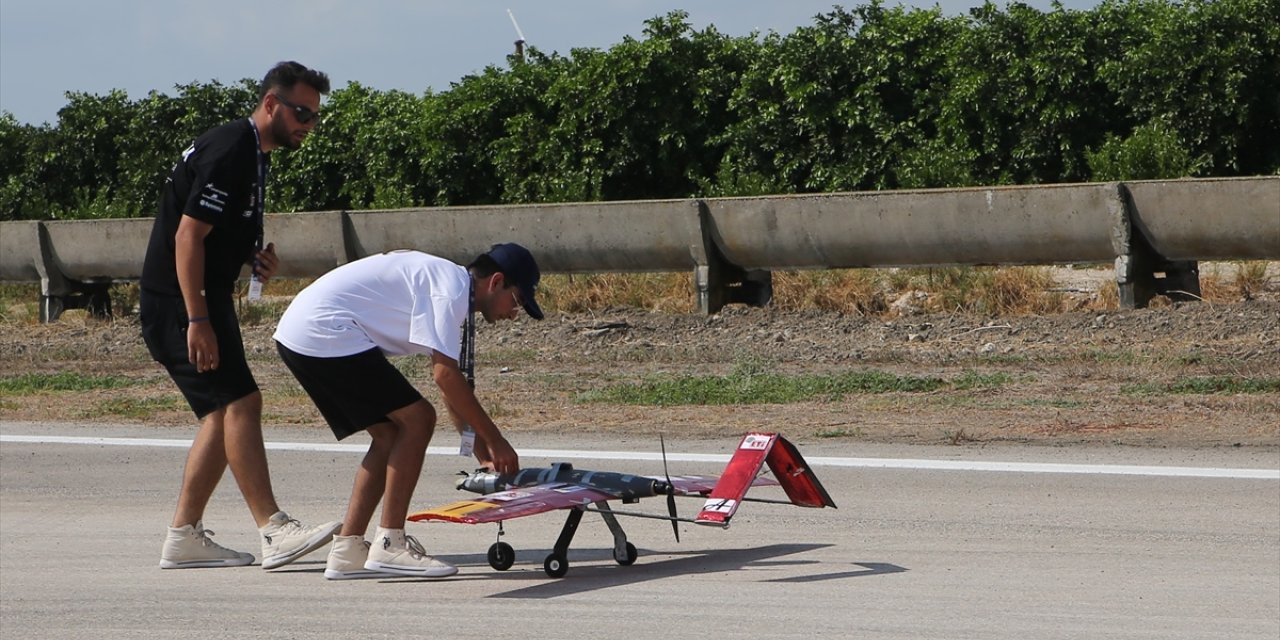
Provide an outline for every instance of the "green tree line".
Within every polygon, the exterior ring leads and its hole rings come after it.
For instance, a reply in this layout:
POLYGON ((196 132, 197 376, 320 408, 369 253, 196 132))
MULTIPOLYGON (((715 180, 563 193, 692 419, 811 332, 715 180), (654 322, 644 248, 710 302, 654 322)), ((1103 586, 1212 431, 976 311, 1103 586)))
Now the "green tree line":
MULTIPOLYGON (((1280 173, 1280 0, 1107 0, 1087 11, 986 3, 958 16, 873 2, 846 9, 837 6, 789 34, 726 35, 711 27, 695 31, 682 11, 648 20, 641 39, 628 38, 607 49, 574 49, 564 56, 532 50, 434 92, 379 91, 352 81, 327 97, 323 121, 302 149, 274 157, 269 209, 287 211, 700 197, 1201 176, 1258 175, 1280 173)), ((164 177, 183 148, 208 127, 249 114, 257 100, 254 80, 196 83, 133 100, 119 89, 100 96, 70 91, 55 124, 33 126, 0 112, 0 220, 151 216, 164 177)))

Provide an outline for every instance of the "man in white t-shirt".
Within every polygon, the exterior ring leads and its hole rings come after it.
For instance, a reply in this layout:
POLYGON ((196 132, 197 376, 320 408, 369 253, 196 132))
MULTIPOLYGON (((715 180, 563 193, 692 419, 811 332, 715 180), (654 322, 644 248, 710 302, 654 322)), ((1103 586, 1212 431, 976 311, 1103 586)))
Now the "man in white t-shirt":
POLYGON ((398 251, 367 257, 331 270, 297 295, 282 317, 274 336, 281 357, 308 393, 339 440, 363 429, 373 439, 357 474, 348 510, 327 561, 326 579, 397 576, 440 577, 456 574, 456 568, 426 554, 419 543, 403 532, 408 509, 437 419, 436 410, 387 359, 387 355, 430 354, 434 379, 456 426, 468 425, 475 433, 474 453, 481 464, 501 473, 512 474, 520 468, 517 454, 477 400, 473 390, 474 311, 490 322, 517 317, 521 307, 536 320, 544 316, 534 297, 541 274, 532 255, 520 244, 497 244, 466 267, 418 251, 398 251), (372 546, 363 538, 380 499, 384 507, 372 546))

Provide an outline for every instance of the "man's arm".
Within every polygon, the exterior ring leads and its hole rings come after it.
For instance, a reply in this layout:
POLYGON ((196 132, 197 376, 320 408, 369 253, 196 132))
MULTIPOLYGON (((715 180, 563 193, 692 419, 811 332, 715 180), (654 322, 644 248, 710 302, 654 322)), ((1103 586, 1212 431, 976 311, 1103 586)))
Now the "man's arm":
MULTIPOLYGON (((463 434, 468 426, 467 424, 449 402, 448 398, 444 398, 443 402, 452 423, 457 433, 463 434)), ((482 465, 487 465, 491 463, 487 456, 487 450, 483 444, 473 444, 473 451, 482 465)), ((476 434, 476 443, 483 443, 483 438, 476 434)))
MULTIPOLYGON (((487 442, 484 437, 480 435, 473 430, 472 452, 475 456, 481 467, 493 468, 493 462, 491 458, 487 442)), ((465 433, 468 425, 454 409, 449 403, 447 399, 444 399, 444 404, 447 411, 456 431, 461 435, 465 433)))
POLYGON ((454 419, 471 426, 477 432, 476 447, 477 458, 483 462, 486 458, 494 470, 504 474, 514 474, 519 468, 518 456, 480 404, 468 382, 460 370, 456 361, 436 351, 432 353, 433 379, 443 394, 445 403, 454 419), (482 456, 480 452, 487 452, 487 456, 482 456))
POLYGON ((184 214, 180 220, 175 239, 175 258, 177 275, 189 320, 195 320, 188 325, 187 338, 190 362, 194 364, 199 372, 217 369, 219 362, 219 352, 216 337, 208 319, 208 308, 205 296, 205 250, 204 241, 214 226, 184 214))

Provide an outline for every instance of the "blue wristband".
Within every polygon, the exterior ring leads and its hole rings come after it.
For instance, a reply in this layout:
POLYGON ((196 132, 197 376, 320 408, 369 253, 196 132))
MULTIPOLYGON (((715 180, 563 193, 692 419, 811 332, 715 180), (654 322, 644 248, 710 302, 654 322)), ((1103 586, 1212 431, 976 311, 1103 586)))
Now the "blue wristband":
POLYGON ((203 316, 201 317, 193 318, 189 319, 189 324, 192 324, 209 321, 209 316, 203 316))

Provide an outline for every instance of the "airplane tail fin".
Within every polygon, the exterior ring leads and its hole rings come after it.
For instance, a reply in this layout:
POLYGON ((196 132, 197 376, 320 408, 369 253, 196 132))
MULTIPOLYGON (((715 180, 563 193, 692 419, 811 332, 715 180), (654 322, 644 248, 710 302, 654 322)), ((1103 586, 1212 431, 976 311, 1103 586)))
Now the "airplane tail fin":
POLYGON ((695 520, 698 524, 726 527, 761 468, 767 462, 775 477, 793 504, 816 508, 836 506, 794 445, 777 433, 752 432, 745 435, 695 520))
POLYGON ((766 460, 775 477, 783 487, 790 500, 795 504, 800 506, 818 508, 826 507, 837 508, 834 502, 794 445, 779 435, 777 441, 766 460))

